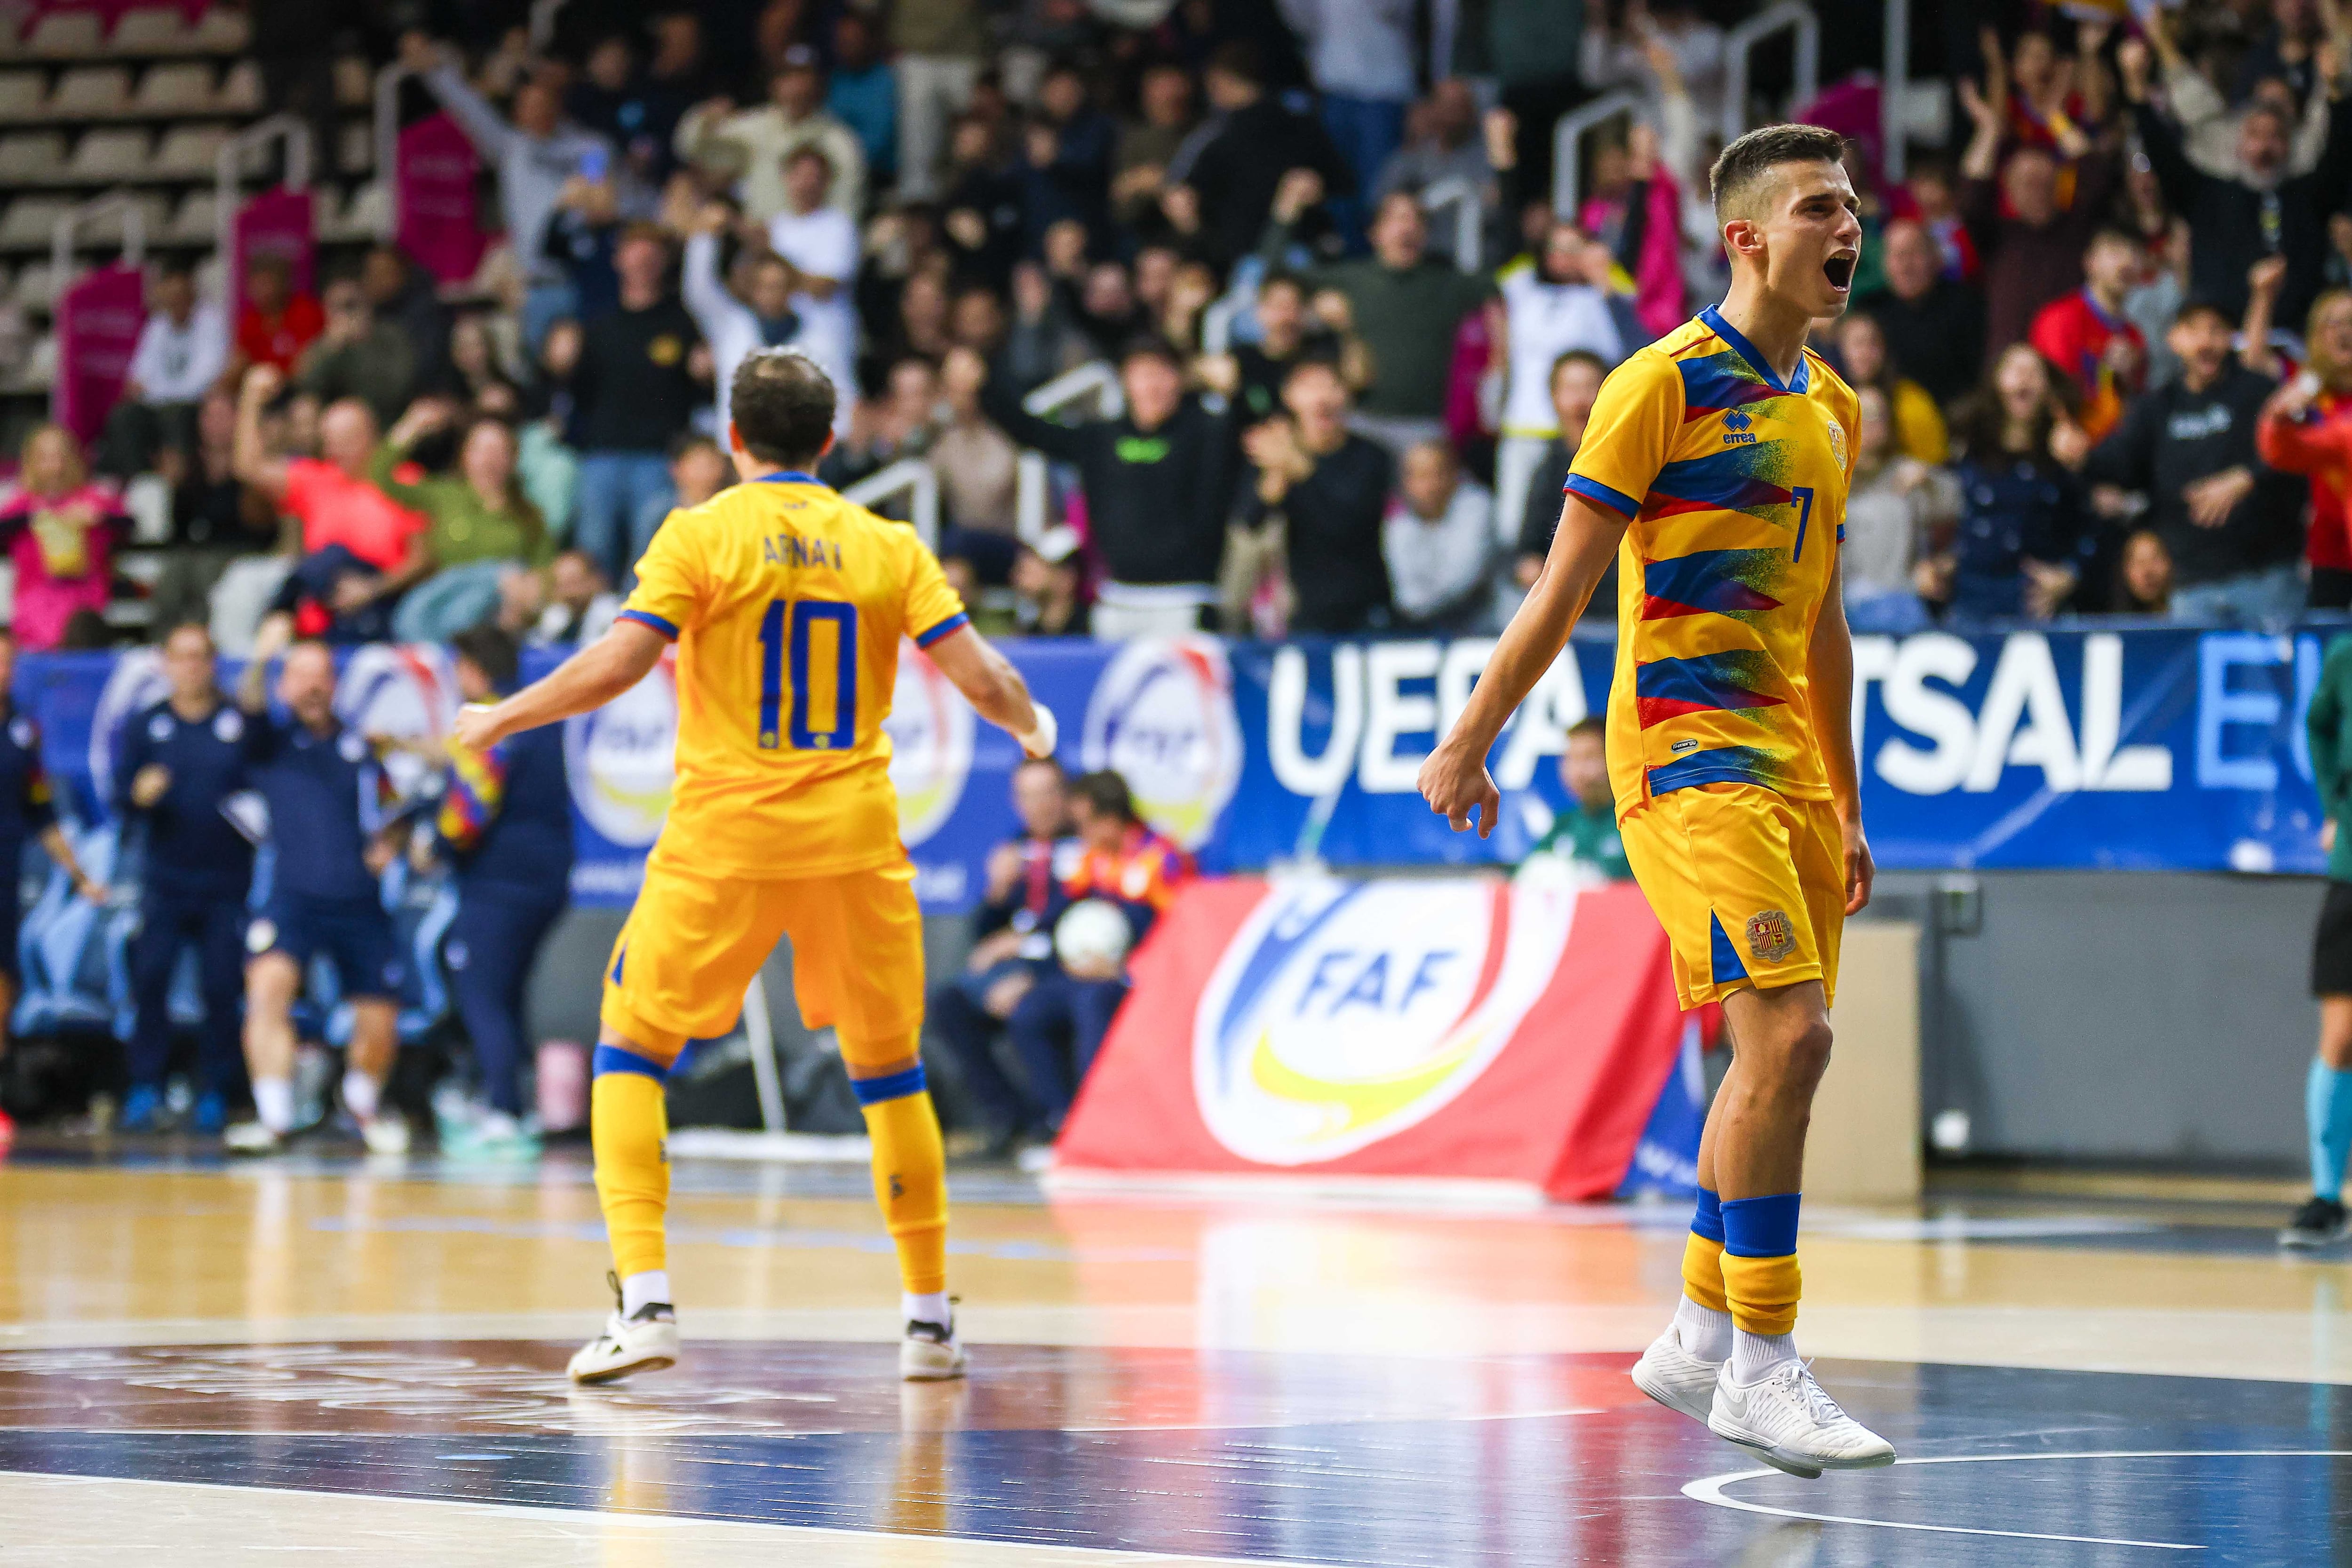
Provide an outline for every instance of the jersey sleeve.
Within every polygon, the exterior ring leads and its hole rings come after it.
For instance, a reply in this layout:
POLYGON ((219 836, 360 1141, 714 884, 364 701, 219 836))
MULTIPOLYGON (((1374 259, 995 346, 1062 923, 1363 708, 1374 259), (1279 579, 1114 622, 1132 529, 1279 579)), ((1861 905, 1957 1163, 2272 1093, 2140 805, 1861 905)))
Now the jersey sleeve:
POLYGON ((1672 361, 1655 353, 1638 353, 1609 375, 1601 388, 1564 489, 1633 520, 1639 513, 1642 501, 1664 462, 1684 413, 1681 377, 1672 361))
POLYGON ((927 649, 969 624, 969 616, 961 597, 948 584, 932 552, 915 540, 909 552, 903 607, 905 630, 919 647, 927 649))
POLYGON ((659 530, 636 566, 638 582, 617 617, 647 626, 672 642, 697 623, 703 598, 705 574, 692 528, 684 524, 683 514, 673 511, 659 530))

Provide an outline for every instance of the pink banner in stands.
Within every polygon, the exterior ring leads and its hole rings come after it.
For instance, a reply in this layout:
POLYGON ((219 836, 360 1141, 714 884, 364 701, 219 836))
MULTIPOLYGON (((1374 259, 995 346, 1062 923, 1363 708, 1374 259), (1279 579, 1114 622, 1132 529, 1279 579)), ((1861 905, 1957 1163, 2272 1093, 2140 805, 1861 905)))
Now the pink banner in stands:
POLYGON ((291 268, 293 289, 298 294, 314 292, 316 248, 312 196, 309 192, 276 187, 256 195, 238 209, 232 223, 230 276, 233 321, 239 318, 245 306, 244 281, 248 264, 256 256, 271 255, 286 258, 291 268))
POLYGON ((488 244, 479 226, 476 194, 480 163, 470 140, 448 115, 437 112, 404 129, 397 141, 395 193, 397 238, 412 257, 444 284, 471 279, 488 244))
POLYGON ((55 416, 86 444, 96 438, 121 395, 144 320, 143 278, 139 268, 119 263, 88 273, 61 294, 55 308, 58 358, 55 401, 55 416))

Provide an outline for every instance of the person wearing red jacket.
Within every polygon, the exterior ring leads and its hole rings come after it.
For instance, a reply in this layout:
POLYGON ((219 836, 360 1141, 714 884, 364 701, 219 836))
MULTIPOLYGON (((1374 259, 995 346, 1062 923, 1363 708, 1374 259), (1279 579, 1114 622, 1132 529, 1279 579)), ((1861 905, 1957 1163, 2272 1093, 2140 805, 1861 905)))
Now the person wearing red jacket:
POLYGON ((2352 609, 2352 289, 2325 291, 2313 304, 2306 321, 2307 365, 2264 405, 2257 427, 2257 450, 2263 461, 2280 470, 2305 476, 2310 480, 2311 510, 2305 553, 2310 569, 2309 603, 2312 608, 2352 609))
POLYGON ((2125 403, 2142 389, 2147 359, 2146 341, 2139 328, 2123 315, 2123 301, 2143 268, 2143 252, 2137 241, 2119 228, 2097 229, 2084 254, 2084 286, 2047 304, 2034 318, 2028 335, 2030 343, 2074 383, 2081 401, 2077 421, 2094 442, 2103 437, 2120 420, 2125 403))

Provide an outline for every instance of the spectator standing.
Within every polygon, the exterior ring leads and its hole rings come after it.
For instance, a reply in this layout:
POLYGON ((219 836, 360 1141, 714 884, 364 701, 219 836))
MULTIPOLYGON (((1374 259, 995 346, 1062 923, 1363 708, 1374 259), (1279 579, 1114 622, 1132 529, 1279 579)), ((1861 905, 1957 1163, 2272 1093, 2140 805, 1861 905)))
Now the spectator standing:
POLYGON ((1605 753, 1606 722, 1599 716, 1586 716, 1569 728, 1559 767, 1568 802, 1529 854, 1555 856, 1572 866, 1587 868, 1610 882, 1633 879, 1619 830, 1605 753))
POLYGON ((2301 84, 2291 84, 2284 75, 2252 77, 2250 91, 2242 74, 2239 103, 2235 108, 2200 68, 2183 55, 2176 40, 2169 11, 2157 6, 2141 18, 2143 33, 2161 68, 2167 110, 2180 130, 2184 154, 2204 173, 2226 178, 2234 176, 2240 167, 2241 115, 2258 105, 2294 125, 2293 148, 2287 167, 2294 173, 2305 173, 2316 164, 2326 138, 2331 108, 2324 82, 2315 79, 2319 50, 2306 58, 2301 84))
POLYGON ((1501 437, 1496 457, 1496 489, 1503 495, 1525 495, 1529 476, 1540 462, 1546 445, 1559 432, 1550 392, 1551 371, 1564 354, 1581 350, 1613 366, 1649 338, 1625 301, 1608 289, 1609 255, 1572 225, 1556 221, 1549 228, 1539 255, 1532 262, 1507 267, 1498 282, 1507 321, 1501 437))
POLYGON ((243 309, 236 326, 236 374, 254 364, 268 364, 289 375, 302 353, 324 328, 324 315, 316 298, 294 289, 290 265, 283 257, 262 253, 247 262, 243 309))
POLYGON ((1167 172, 1194 123, 1192 79, 1181 66, 1160 61, 1145 68, 1139 86, 1139 117, 1121 123, 1114 148, 1110 195, 1112 220, 1122 229, 1146 237, 1154 237, 1168 226, 1158 205, 1167 187, 1167 172))
POLYGON ((2078 460, 2087 442, 2069 417, 2050 366, 2030 346, 2015 342, 1998 355, 1983 389, 1962 409, 1957 431, 1962 452, 1955 469, 1964 500, 1955 543, 1931 560, 1920 580, 1953 618, 1966 621, 2026 616, 2047 619, 2071 597, 2095 552, 2095 535, 2069 462, 2078 460))
POLYGON ((939 379, 945 416, 925 456, 939 479, 947 526, 937 551, 951 584, 969 603, 973 586, 1008 583, 1013 563, 1017 521, 1018 448, 982 413, 979 403, 984 368, 975 354, 950 356, 939 379), (971 587, 958 583, 959 564, 971 587))
POLYGON ((557 88, 548 79, 528 79, 515 90, 510 121, 468 84, 456 62, 423 33, 412 32, 403 37, 402 55, 497 173, 507 239, 527 284, 521 327, 526 349, 535 353, 555 321, 574 315, 579 308, 568 279, 546 256, 549 224, 566 183, 576 176, 599 184, 612 174, 615 151, 606 139, 566 122, 557 88))
POLYGON ((1941 464, 1949 458, 1949 444, 1946 423, 1932 396, 1903 373, 1890 354, 1884 329, 1874 317, 1856 311, 1839 319, 1833 332, 1840 375, 1857 391, 1867 385, 1880 391, 1892 413, 1896 445, 1903 455, 1927 464, 1941 464))
MULTIPOLYGON (((1399 191, 1381 200, 1372 220, 1371 256, 1339 264, 1309 278, 1310 288, 1336 289, 1347 299, 1352 329, 1369 352, 1371 379, 1363 390, 1359 413, 1362 426, 1396 448, 1442 435, 1448 376, 1456 329, 1494 290, 1485 276, 1466 273, 1427 254, 1427 227, 1417 196, 1399 191)), ((1294 198, 1314 178, 1309 174, 1294 180, 1294 198)))
POLYGON ((626 580, 651 536, 637 536, 634 521, 657 499, 668 496, 667 447, 688 426, 708 389, 696 372, 698 359, 706 359, 694 318, 667 285, 669 251, 663 232, 649 225, 632 225, 614 251, 620 283, 619 304, 612 311, 551 335, 547 347, 548 369, 570 389, 572 405, 569 443, 580 453, 580 502, 572 537, 615 580, 626 580))
POLYGON ((2084 258, 2084 287, 2045 306, 2032 323, 2028 340, 2074 386, 2079 401, 2078 421, 2095 442, 2114 427, 2126 401, 2141 391, 2147 361, 2145 336, 2124 313, 2126 298, 2143 268, 2145 254, 2137 240, 2118 228, 2104 227, 2095 233, 2084 258))
MULTIPOLYGON (((1129 922, 1133 942, 1142 940, 1192 870, 1181 850, 1140 822, 1125 779, 1108 771, 1084 774, 1071 785, 1069 814, 1082 847, 1076 867, 1066 879, 1062 891, 1069 900, 1102 900, 1118 907, 1129 922)), ((1043 1131, 1056 1134, 1129 989, 1122 962, 1097 969, 1072 970, 1056 961, 1049 964, 1013 1008, 1006 1030, 1025 1074, 1043 1131)))
POLYGON ((1015 768, 1011 782, 1012 806, 1021 831, 994 848, 986 862, 984 889, 972 946, 959 974, 933 988, 927 1013, 961 1067, 964 1083, 989 1125, 988 1158, 1003 1159, 1042 1128, 1045 1113, 998 1063, 995 1047, 1004 1023, 1044 973, 1053 970, 1053 922, 1071 900, 1063 885, 1076 870, 1084 847, 1069 832, 1069 784, 1058 762, 1045 758, 1025 760, 1015 768))
POLYGON ((1892 358, 1940 405, 1955 404, 1977 384, 1984 357, 1985 315, 1982 299, 1972 286, 1941 273, 1936 241, 1919 222, 1900 219, 1888 225, 1883 247, 1886 288, 1856 300, 1856 309, 1874 317, 1883 329, 1892 358))
MULTIPOLYGON (((1066 426, 1031 415, 1011 391, 983 379, 981 396, 982 411, 1015 442, 1077 468, 1094 551, 1107 574, 1092 620, 1097 636, 1109 641, 1198 630, 1202 610, 1215 604, 1226 521, 1234 489, 1234 444, 1228 420, 1184 395, 1183 361, 1158 339, 1139 339, 1125 350, 1118 367, 1125 410, 1116 416, 1066 426)), ((958 374, 983 374, 965 365, 958 374)))
POLYGON ((2039 144, 2015 146, 1999 164, 1999 183, 1993 178, 2003 130, 2002 109, 1981 95, 1973 82, 1963 80, 1959 96, 1976 128, 1962 159, 1962 208, 1983 261, 1981 286, 1987 306, 1985 352, 1993 354, 2025 338, 2034 317, 2044 305, 2081 287, 2082 258, 2091 234, 2104 223, 2119 175, 2116 153, 2095 150, 2071 123, 2064 128, 2059 148, 2073 163, 2072 203, 2061 204, 2061 157, 2039 144))
POLYGON ((723 440, 729 426, 732 377, 743 359, 757 350, 791 344, 803 331, 803 321, 792 304, 796 275, 791 263, 772 253, 748 257, 739 266, 746 288, 739 297, 719 276, 721 238, 736 222, 730 207, 716 202, 705 205, 685 243, 682 268, 682 298, 710 349, 716 394, 716 431, 723 440))
POLYGON ((159 272, 150 289, 150 308, 130 364, 121 397, 109 416, 101 447, 103 471, 124 479, 147 471, 167 449, 183 461, 196 444, 197 406, 226 371, 229 346, 226 320, 217 304, 198 300, 193 274, 177 266, 159 272))
POLYGON ((331 283, 324 293, 325 328, 301 356, 294 379, 294 389, 329 404, 352 397, 366 404, 381 426, 397 418, 417 388, 417 356, 408 333, 396 321, 378 320, 359 280, 346 278, 331 283))
POLYGON ((548 575, 548 603, 530 633, 533 643, 568 646, 593 643, 609 627, 621 607, 621 597, 613 592, 598 563, 587 552, 574 549, 562 552, 552 560, 548 575))
POLYGON ((1712 125, 1720 120, 1724 105, 1724 37, 1722 29, 1701 16, 1693 0, 1654 0, 1644 7, 1627 8, 1622 26, 1612 27, 1606 0, 1585 0, 1585 21, 1580 44, 1580 72, 1586 87, 1597 93, 1622 84, 1641 87, 1654 99, 1662 85, 1652 59, 1653 50, 1662 45, 1702 119, 1712 125))
POLYGON ((492 616, 501 600, 501 583, 509 574, 544 568, 553 552, 553 542, 538 510, 522 492, 517 474, 518 440, 510 425, 484 416, 467 423, 458 437, 455 472, 426 475, 409 458, 418 442, 452 424, 456 411, 439 403, 419 402, 395 426, 371 461, 370 479, 393 502, 426 519, 423 541, 432 572, 405 593, 393 616, 393 635, 401 642, 443 642, 492 616))
POLYGON ((224 813, 225 802, 247 785, 247 731, 245 718, 217 690, 215 647, 203 626, 176 626, 163 640, 161 660, 171 695, 137 714, 124 726, 114 770, 120 794, 113 806, 142 840, 144 872, 138 929, 130 958, 136 1021, 128 1047, 131 1086, 117 1126, 128 1133, 156 1130, 171 1044, 170 988, 180 954, 192 947, 196 952, 204 1008, 192 1130, 216 1135, 226 1125, 226 1097, 239 1078, 239 1010, 242 998, 246 902, 253 873, 253 847, 224 813))
POLYGON ((884 58, 871 16, 846 8, 834 20, 832 69, 827 81, 825 101, 828 113, 846 126, 856 139, 866 171, 875 184, 887 184, 896 172, 899 89, 891 64, 884 58))
POLYGON ((1048 529, 1033 542, 1023 544, 1016 552, 1010 583, 1016 595, 1015 627, 1023 636, 1085 637, 1092 635, 1090 608, 1084 595, 1082 543, 1075 529, 1064 523, 1048 529))
POLYGON ((1918 594, 1917 568, 1959 518, 1958 489, 1949 472, 1902 451, 1888 397, 1879 386, 1858 387, 1859 421, 1840 555, 1841 580, 1849 618, 1864 630, 1899 633, 1925 629, 1927 619, 1918 594))
POLYGON ((1274 207, 1276 190, 1290 171, 1303 168, 1319 175, 1325 194, 1345 194, 1351 189, 1348 166, 1319 122, 1266 91, 1256 49, 1245 42, 1223 45, 1210 60, 1203 80, 1213 116, 1188 136, 1166 173, 1171 189, 1162 203, 1196 209, 1201 239, 1218 260, 1244 257, 1257 246, 1274 207))
MULTIPOLYGON (((1433 83, 1426 100, 1417 106, 1410 138, 1376 173, 1370 194, 1376 201, 1397 190, 1424 195, 1433 187, 1458 179, 1471 185, 1483 213, 1491 215, 1496 205, 1496 176, 1482 133, 1477 100, 1467 79, 1447 76, 1433 83)), ((1432 248, 1458 265, 1450 227, 1440 227, 1432 248)))
POLYGON ((151 623, 167 627, 208 619, 211 591, 236 557, 275 550, 280 536, 277 517, 264 498, 238 479, 234 469, 236 401, 229 393, 215 388, 204 398, 198 408, 194 448, 181 466, 173 491, 170 548, 150 599, 151 623))
POLYGON ((866 201, 866 168, 863 149, 852 131, 825 109, 824 77, 815 50, 803 45, 789 48, 770 80, 770 101, 760 108, 735 112, 727 99, 715 100, 688 113, 677 132, 677 152, 690 162, 702 163, 727 147, 742 162, 743 172, 738 185, 745 215, 756 223, 765 223, 787 209, 788 159, 805 147, 823 153, 828 175, 819 201, 855 222, 866 201))
POLYGON ((950 120, 971 103, 988 41, 979 0, 900 0, 890 8, 889 33, 899 98, 899 196, 906 201, 929 200, 939 194, 938 173, 950 120))
MULTIPOLYGON (((819 147, 803 145, 784 160, 783 206, 767 222, 767 238, 772 250, 793 269, 790 302, 802 325, 793 343, 819 365, 840 390, 855 389, 858 346, 858 322, 853 292, 860 258, 859 231, 852 216, 838 206, 826 205, 820 198, 829 176, 827 154, 819 147)), ((840 405, 845 412, 850 400, 845 395, 840 405)))
POLYGON ((1408 449, 1401 466, 1399 493, 1384 521, 1382 552, 1400 622, 1412 629, 1451 634, 1475 630, 1486 619, 1492 604, 1491 566, 1496 552, 1493 493, 1463 477, 1458 458, 1448 442, 1429 440, 1408 449))
POLYGON ((2173 558, 2176 582, 2173 604, 2176 619, 2271 626, 2284 623, 2301 610, 2305 591, 2295 565, 2303 554, 2302 520, 2308 488, 2301 478, 2269 468, 2257 451, 2257 426, 2274 384, 2233 361, 2231 320, 2212 304, 2198 301, 2184 307, 2170 333, 2170 347, 2181 364, 2178 375, 2132 401, 2116 430, 2092 452, 2083 472, 2088 479, 2147 495, 2146 524, 2159 535, 2173 558))
MULTIPOLYGON (((525 1009, 527 985, 545 940, 568 904, 573 850, 563 730, 553 725, 522 731, 480 752, 451 737, 441 806, 434 824, 436 846, 454 863, 458 907, 444 945, 458 1015, 473 1047, 485 1113, 455 1129, 460 1150, 522 1156, 537 1152, 537 1140, 523 1126, 519 1070, 528 1041, 525 1009)), ((475 626, 455 637, 455 675, 460 696, 468 703, 495 702, 516 687, 520 659, 514 640, 495 627, 475 626)))
MULTIPOLYGON (((1383 521, 1397 468, 1388 447, 1349 432, 1347 422, 1349 392, 1335 366, 1311 359, 1296 364, 1284 384, 1286 418, 1272 419, 1248 432, 1244 444, 1258 473, 1240 522, 1245 533, 1279 540, 1286 575, 1287 626, 1267 628, 1308 634, 1355 635, 1387 626, 1391 609, 1391 589, 1382 549, 1383 521)), ((1237 597, 1244 607, 1255 603, 1259 584, 1248 583, 1237 597)), ((1229 619, 1235 596, 1229 589, 1229 619)))
POLYGON ((2305 554, 2310 572, 2308 604, 2314 609, 2352 609, 2352 293, 2339 289, 2324 292, 2312 307, 2305 330, 2306 363, 2304 370, 2269 400, 2257 426, 2257 451, 2263 461, 2277 470, 2302 476, 2310 483, 2311 512, 2305 554))
MULTIPOLYGON (((0 866, 22 868, 26 843, 37 840, 79 896, 94 904, 104 904, 109 890, 83 871, 58 816, 54 793, 43 759, 43 737, 36 719, 16 708, 14 683, 17 642, 14 632, 0 626, 0 866)), ((18 897, 0 898, 0 1059, 6 1056, 10 1042, 10 1023, 21 988, 18 940, 22 909, 18 897)), ((0 1110, 0 1144, 7 1142, 14 1130, 4 1108, 0 1110)))
POLYGON ((402 1115, 381 1103, 397 1054, 396 1005, 404 973, 391 920, 383 904, 378 879, 394 855, 389 837, 372 805, 383 797, 380 766, 369 738, 344 724, 335 712, 336 676, 331 652, 316 641, 289 645, 289 624, 280 618, 266 624, 237 688, 254 784, 268 803, 273 869, 268 900, 247 931, 245 1048, 257 1119, 227 1129, 226 1144, 233 1153, 276 1153, 294 1127, 293 1067, 297 1040, 291 1010, 315 957, 330 957, 354 1015, 341 1099, 373 1153, 404 1153, 410 1131, 402 1115), (268 668, 281 650, 286 654, 277 688, 287 719, 272 714, 266 693, 268 668))
MULTIPOLYGON (((1413 0, 1279 0, 1282 15, 1305 46, 1309 75, 1319 96, 1322 124, 1349 169, 1353 192, 1367 192, 1402 143, 1406 110, 1416 95, 1416 7, 1413 0)), ((1352 195, 1341 198, 1334 219, 1352 245, 1365 215, 1352 195)))
POLYGON ((2118 614, 2166 616, 2170 616, 2173 576, 2171 556, 2158 533, 2142 528, 2127 536, 2120 554, 2113 611, 2118 614))
MULTIPOLYGON (((1514 537, 1513 577, 1518 590, 1533 587, 1549 552, 1563 506, 1567 481, 1609 366, 1591 350, 1571 349, 1552 363, 1549 391, 1557 426, 1521 494, 1514 537)), ((1613 602, 1613 563, 1591 601, 1604 607, 1613 602)), ((1516 606, 1519 595, 1510 594, 1507 602, 1516 606)))
POLYGON ((90 482, 79 445, 64 426, 51 424, 37 426, 24 440, 15 493, 0 505, 0 532, 16 572, 12 624, 16 643, 36 652, 58 647, 78 616, 102 615, 111 597, 114 553, 128 536, 130 521, 114 495, 90 482))
POLYGON ((2288 264, 2277 307, 2288 320, 2302 320, 2321 287, 2327 249, 2327 216, 2340 205, 2352 176, 2352 116, 2340 109, 2342 82, 2334 62, 2322 87, 2331 100, 2329 130, 2318 163, 2307 174, 2290 174, 2292 120, 2275 108, 2256 104, 2240 119, 2237 171, 2227 176, 2208 174, 2188 160, 2179 131, 2148 99, 2149 50, 2135 38, 2123 44, 2118 56, 2135 128, 2168 204, 2187 220, 2190 234, 2189 295, 2219 305, 2234 320, 2248 304, 2250 268, 2266 255, 2282 255, 2288 264))
POLYGON ((375 321, 394 325, 404 335, 414 360, 414 384, 419 388, 440 385, 453 375, 449 360, 453 329, 451 314, 439 299, 436 279, 396 244, 383 242, 370 248, 362 264, 358 278, 375 321))

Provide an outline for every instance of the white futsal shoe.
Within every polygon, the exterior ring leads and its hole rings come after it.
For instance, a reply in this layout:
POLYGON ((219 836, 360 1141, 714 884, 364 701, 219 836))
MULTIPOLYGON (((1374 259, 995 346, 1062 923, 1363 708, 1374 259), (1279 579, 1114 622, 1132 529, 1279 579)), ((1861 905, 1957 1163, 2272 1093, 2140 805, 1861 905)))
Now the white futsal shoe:
POLYGON ((610 1383, 635 1373, 666 1370, 681 1360, 681 1346, 674 1309, 667 1304, 652 1303, 639 1309, 634 1316, 624 1317, 616 1308, 601 1333, 572 1356, 566 1370, 572 1382, 592 1386, 610 1383))
POLYGON ((968 1368, 967 1358, 957 1336, 952 1321, 945 1326, 910 1319, 907 1324, 900 1350, 900 1372, 903 1380, 912 1382, 943 1381, 965 1377, 968 1368))
POLYGON ((406 1117, 395 1111, 386 1110, 359 1122, 359 1129, 365 1147, 370 1154, 379 1156, 396 1156, 408 1154, 412 1146, 412 1131, 406 1117))
POLYGON ((1711 1415, 1720 1363, 1702 1358, 1681 1347, 1676 1328, 1670 1324, 1634 1364, 1631 1375, 1637 1388, 1657 1403, 1704 1424, 1711 1415))
POLYGON ((1792 1475, 1812 1479, 1827 1469, 1860 1469, 1893 1464, 1896 1455, 1889 1443, 1848 1415, 1821 1386, 1806 1363, 1790 1359, 1756 1383, 1743 1385, 1733 1379, 1730 1362, 1720 1368, 1707 1424, 1716 1436, 1753 1452, 1767 1464, 1792 1475))
POLYGON ((225 1150, 231 1154, 253 1156, 275 1155, 285 1149, 285 1137, 258 1120, 237 1122, 226 1128, 223 1135, 225 1150))

